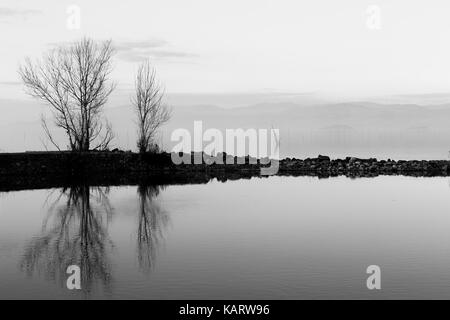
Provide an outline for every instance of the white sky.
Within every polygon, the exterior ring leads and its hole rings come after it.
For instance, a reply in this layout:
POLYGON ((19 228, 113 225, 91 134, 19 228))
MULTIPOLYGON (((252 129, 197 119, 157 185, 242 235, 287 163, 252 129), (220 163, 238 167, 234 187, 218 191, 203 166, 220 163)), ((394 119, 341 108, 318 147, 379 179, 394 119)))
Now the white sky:
POLYGON ((168 92, 333 92, 347 94, 379 94, 449 92, 450 85, 450 1, 441 0, 418 1, 394 0, 385 1, 347 0, 340 1, 332 0, 158 0, 96 1, 0 0, 0 98, 25 97, 22 89, 18 84, 17 67, 25 56, 37 57, 53 43, 78 39, 85 35, 98 39, 110 38, 122 49, 117 53, 114 79, 124 88, 131 86, 138 58, 147 56, 151 58, 168 92), (76 3, 81 9, 81 30, 70 30, 66 27, 67 7, 76 3), (381 10, 381 28, 375 31, 366 26, 369 5, 377 5, 381 10))

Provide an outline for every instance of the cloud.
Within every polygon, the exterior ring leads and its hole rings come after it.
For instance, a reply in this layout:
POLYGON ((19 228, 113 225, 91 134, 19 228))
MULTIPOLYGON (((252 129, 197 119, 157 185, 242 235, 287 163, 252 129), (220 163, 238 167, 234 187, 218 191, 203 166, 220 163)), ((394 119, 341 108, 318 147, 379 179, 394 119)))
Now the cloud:
MULTIPOLYGON (((134 41, 113 41, 113 45, 117 52, 117 57, 123 61, 132 62, 140 62, 148 59, 163 60, 169 62, 192 62, 199 55, 188 52, 173 49, 170 43, 164 40, 156 39, 150 39, 152 40, 134 41)), ((52 49, 60 47, 70 46, 74 42, 52 42, 46 44, 52 49)))
POLYGON ((168 42, 163 40, 157 39, 151 39, 153 40, 137 41, 127 41, 117 42, 116 41, 115 46, 117 50, 124 50, 124 51, 140 49, 151 49, 160 48, 168 45, 168 42))
POLYGON ((198 55, 187 52, 172 49, 172 46, 167 41, 156 39, 150 39, 152 40, 138 41, 132 41, 114 42, 114 45, 118 52, 118 57, 123 60, 130 62, 137 62, 149 59, 154 59, 170 61, 184 61, 186 62, 196 57, 198 55))
POLYGON ((5 86, 17 86, 21 85, 21 82, 17 81, 0 81, 0 85, 5 86))
POLYGON ((0 7, 0 20, 17 17, 26 18, 30 16, 33 16, 42 14, 42 11, 34 9, 16 9, 5 7, 0 7))

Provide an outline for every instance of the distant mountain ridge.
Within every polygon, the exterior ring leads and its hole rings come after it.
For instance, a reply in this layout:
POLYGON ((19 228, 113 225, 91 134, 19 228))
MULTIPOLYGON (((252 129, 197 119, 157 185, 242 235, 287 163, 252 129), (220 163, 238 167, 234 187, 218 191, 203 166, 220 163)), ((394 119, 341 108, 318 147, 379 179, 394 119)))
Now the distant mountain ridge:
MULTIPOLYGON (((367 150, 362 156, 385 148, 387 153, 405 148, 419 149, 434 149, 433 154, 446 154, 450 148, 450 103, 427 105, 396 103, 388 104, 366 101, 358 101, 331 103, 319 103, 312 105, 286 101, 258 103, 244 107, 222 108, 219 100, 217 104, 173 105, 172 118, 162 131, 160 139, 164 146, 170 146, 170 134, 177 128, 193 129, 193 121, 202 119, 204 128, 217 128, 221 130, 237 128, 254 128, 258 129, 279 128, 287 155, 316 155, 316 150, 323 154, 349 155, 345 150, 367 150)), ((39 102, 24 101, 0 100, 0 107, 5 116, 0 119, 0 149, 7 151, 42 150, 44 137, 40 124, 40 117, 43 112, 50 118, 49 108, 39 102), (7 114, 17 114, 15 118, 8 117, 7 114)), ((116 133, 116 146, 123 149, 134 149, 135 132, 134 113, 130 106, 123 103, 119 105, 109 104, 105 109, 105 114, 111 122, 116 133)), ((64 134, 60 131, 55 131, 59 141, 64 141, 64 134)))

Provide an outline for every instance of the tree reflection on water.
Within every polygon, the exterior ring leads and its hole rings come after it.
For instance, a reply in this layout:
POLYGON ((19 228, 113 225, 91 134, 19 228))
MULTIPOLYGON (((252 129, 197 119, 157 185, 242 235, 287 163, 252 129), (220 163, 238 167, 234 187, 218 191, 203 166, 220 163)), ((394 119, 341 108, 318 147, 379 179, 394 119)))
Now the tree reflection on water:
MULTIPOLYGON (((20 263, 20 269, 29 276, 38 275, 43 276, 46 280, 58 282, 62 287, 66 287, 66 282, 69 275, 66 272, 68 266, 73 265, 79 266, 81 271, 81 283, 82 291, 86 294, 99 290, 108 295, 112 293, 112 268, 111 257, 115 247, 108 233, 108 227, 115 213, 108 198, 110 189, 106 187, 75 186, 59 190, 58 196, 49 206, 48 213, 43 222, 40 234, 32 238, 27 245, 20 263)), ((169 223, 169 216, 160 206, 156 198, 163 187, 159 186, 139 185, 137 189, 138 202, 137 213, 137 259, 140 270, 146 274, 150 273, 154 266, 157 249, 164 238, 164 232, 169 223)))
POLYGON ((156 186, 139 185, 138 190, 139 203, 138 222, 137 249, 137 255, 139 266, 144 272, 149 273, 153 267, 157 249, 164 238, 164 232, 169 223, 169 216, 160 206, 157 202, 156 199, 162 187, 154 185, 156 186))
POLYGON ((111 266, 109 254, 113 251, 114 246, 108 234, 107 229, 113 214, 113 210, 108 199, 109 188, 77 186, 62 190, 56 201, 50 206, 47 217, 43 221, 42 230, 40 235, 32 239, 26 248, 20 266, 30 276, 36 273, 43 275, 46 279, 60 282, 65 287, 67 277, 66 270, 69 265, 78 265, 81 270, 81 280, 83 292, 89 292, 97 285, 101 285, 106 294, 111 291, 111 266), (66 200, 61 204, 62 199, 66 200))

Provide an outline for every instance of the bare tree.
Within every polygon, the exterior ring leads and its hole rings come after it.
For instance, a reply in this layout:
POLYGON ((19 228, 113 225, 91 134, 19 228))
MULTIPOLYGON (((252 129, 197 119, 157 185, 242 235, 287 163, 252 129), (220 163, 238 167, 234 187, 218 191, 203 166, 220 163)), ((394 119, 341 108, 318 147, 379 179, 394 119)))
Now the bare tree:
POLYGON ((138 136, 137 145, 139 152, 158 152, 158 146, 154 140, 157 132, 161 125, 162 125, 170 119, 171 112, 167 105, 163 103, 164 92, 156 79, 156 73, 147 60, 139 66, 135 82, 135 95, 132 99, 133 106, 137 114, 138 136))
MULTIPOLYGON (((111 41, 99 43, 87 38, 85 38, 68 46, 62 45, 50 51, 44 58, 33 63, 28 57, 25 62, 19 69, 19 73, 25 85, 26 92, 36 98, 44 100, 51 106, 56 126, 63 129, 67 135, 69 142, 69 149, 76 151, 82 151, 106 149, 114 137, 110 123, 102 118, 103 108, 115 86, 109 83, 109 76, 112 70, 112 57, 114 53, 111 41)), ((43 117, 42 124, 45 132, 51 143, 60 150, 43 117)))

